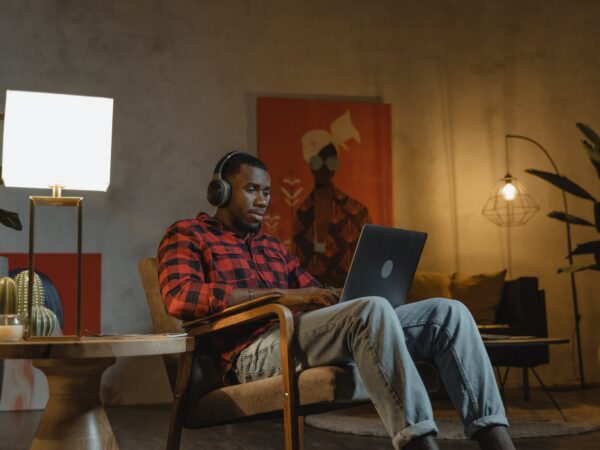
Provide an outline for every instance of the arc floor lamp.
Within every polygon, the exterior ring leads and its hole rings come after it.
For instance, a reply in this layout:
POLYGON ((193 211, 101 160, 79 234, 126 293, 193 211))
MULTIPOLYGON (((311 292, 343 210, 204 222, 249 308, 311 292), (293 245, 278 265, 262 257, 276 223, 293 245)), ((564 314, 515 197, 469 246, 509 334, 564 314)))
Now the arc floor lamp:
MULTIPOLYGON (((495 186, 483 209, 482 214, 497 225, 502 226, 518 226, 527 223, 539 209, 532 197, 528 195, 523 185, 509 173, 509 153, 508 140, 513 139, 526 141, 532 144, 543 153, 552 166, 556 175, 560 175, 559 169, 547 150, 538 142, 526 136, 511 134, 506 134, 505 139, 505 156, 507 173, 495 186)), ((575 323, 580 382, 581 388, 585 387, 584 366, 582 355, 580 332, 580 318, 576 283, 574 273, 570 273, 570 281, 575 323)), ((565 222, 566 240, 569 264, 573 265, 571 227, 570 222, 565 222)), ((565 216, 568 215, 568 205, 566 192, 561 192, 565 216)))

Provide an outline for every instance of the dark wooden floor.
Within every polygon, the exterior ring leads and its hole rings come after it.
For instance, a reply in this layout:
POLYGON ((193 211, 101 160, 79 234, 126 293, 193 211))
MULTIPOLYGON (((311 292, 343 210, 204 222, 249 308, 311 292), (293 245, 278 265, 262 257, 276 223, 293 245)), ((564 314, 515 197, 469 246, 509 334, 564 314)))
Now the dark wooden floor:
MULTIPOLYGON (((217 427, 201 430, 184 430, 181 450, 209 450, 283 450, 282 423, 277 420, 272 420, 217 427)), ((157 450, 164 449, 168 426, 169 408, 166 404, 157 406, 144 406, 109 408, 107 412, 121 450, 157 450)), ((0 412, 0 450, 25 450, 29 447, 42 411, 28 411, 24 412, 0 412)), ((343 435, 306 427, 305 442, 305 450, 348 449, 389 450, 393 448, 389 439, 343 435)), ((600 432, 586 434, 565 437, 520 439, 515 442, 518 450, 600 450, 600 432)), ((442 450, 474 450, 478 447, 471 441, 438 441, 442 450)), ((582 399, 600 404, 600 389, 596 388, 581 393, 582 399)))

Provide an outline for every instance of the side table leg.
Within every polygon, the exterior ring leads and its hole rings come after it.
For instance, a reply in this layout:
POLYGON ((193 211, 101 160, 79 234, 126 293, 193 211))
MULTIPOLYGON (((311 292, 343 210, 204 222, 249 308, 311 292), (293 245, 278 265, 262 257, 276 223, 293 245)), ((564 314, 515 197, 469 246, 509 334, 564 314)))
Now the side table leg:
POLYGON ((568 421, 558 403, 554 398, 543 382, 541 378, 538 374, 533 367, 531 369, 533 373, 537 379, 543 391, 544 391, 551 401, 562 417, 564 421, 568 421))
POLYGON ((529 384, 529 372, 528 374, 529 368, 527 367, 522 367, 522 380, 523 398, 526 402, 530 400, 529 384))
POLYGON ((193 360, 194 352, 186 352, 180 356, 177 378, 173 401, 171 418, 167 442, 167 450, 179 450, 182 430, 182 417, 184 405, 184 399, 188 386, 193 360))
POLYGON ((30 450, 118 450, 118 446, 99 396, 100 383, 103 372, 115 362, 115 358, 100 358, 96 359, 42 359, 34 360, 33 364, 47 376, 49 388, 49 398, 30 450))

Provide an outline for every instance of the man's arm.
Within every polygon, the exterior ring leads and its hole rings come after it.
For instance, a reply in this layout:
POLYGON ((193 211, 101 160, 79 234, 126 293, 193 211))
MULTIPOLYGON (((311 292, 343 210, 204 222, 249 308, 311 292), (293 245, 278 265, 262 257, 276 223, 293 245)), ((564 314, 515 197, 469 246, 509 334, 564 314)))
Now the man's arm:
POLYGON ((301 267, 297 258, 289 253, 282 247, 289 279, 289 286, 295 289, 258 289, 236 288, 225 282, 212 282, 206 279, 203 268, 204 259, 208 258, 208 251, 202 239, 185 220, 175 224, 169 228, 159 247, 158 253, 160 289, 168 313, 173 316, 185 320, 200 318, 217 313, 228 307, 246 302, 263 294, 276 292, 283 296, 277 301, 297 311, 305 311, 331 305, 339 300, 339 293, 333 290, 320 288, 320 283, 301 267), (203 257, 206 251, 207 256, 203 257))
MULTIPOLYGON (((288 289, 269 289, 271 290, 260 289, 253 291, 251 296, 254 297, 270 292, 276 292, 282 295, 277 302, 285 305, 296 311, 307 311, 329 306, 338 302, 340 295, 339 290, 326 288, 300 265, 299 259, 294 255, 290 253, 284 245, 278 242, 277 246, 285 264, 284 269, 287 275, 288 285, 288 289)), ((244 288, 238 291, 237 288, 232 295, 233 301, 238 301, 238 295, 240 302, 247 301, 250 296, 248 292, 244 292, 244 288)))
POLYGON ((203 254, 206 250, 204 242, 192 228, 190 222, 182 221, 171 226, 167 231, 159 247, 158 254, 160 287, 163 300, 168 313, 173 316, 185 320, 199 318, 219 312, 227 307, 234 287, 226 283, 213 282, 206 280, 203 268, 203 254))
POLYGON ((244 303, 252 299, 268 293, 278 293, 282 295, 276 302, 287 306, 294 311, 308 311, 332 305, 339 301, 340 294, 339 290, 327 288, 315 287, 307 287, 296 289, 252 289, 240 288, 234 289, 229 299, 229 306, 244 303))

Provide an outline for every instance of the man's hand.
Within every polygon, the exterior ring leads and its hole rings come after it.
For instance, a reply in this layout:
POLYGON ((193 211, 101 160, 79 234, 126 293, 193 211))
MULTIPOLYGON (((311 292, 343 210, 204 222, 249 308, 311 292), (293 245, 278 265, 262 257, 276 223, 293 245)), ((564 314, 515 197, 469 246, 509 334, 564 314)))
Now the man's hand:
POLYGON ((286 306, 295 312, 302 312, 309 311, 333 305, 339 302, 340 295, 340 291, 336 289, 309 287, 310 288, 277 290, 282 296, 277 302, 286 306))

